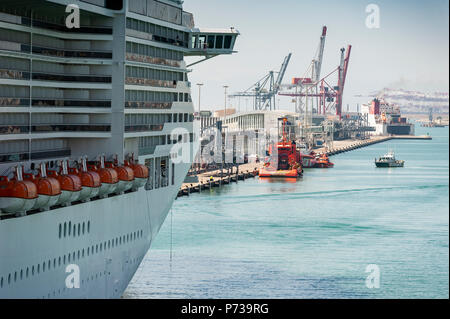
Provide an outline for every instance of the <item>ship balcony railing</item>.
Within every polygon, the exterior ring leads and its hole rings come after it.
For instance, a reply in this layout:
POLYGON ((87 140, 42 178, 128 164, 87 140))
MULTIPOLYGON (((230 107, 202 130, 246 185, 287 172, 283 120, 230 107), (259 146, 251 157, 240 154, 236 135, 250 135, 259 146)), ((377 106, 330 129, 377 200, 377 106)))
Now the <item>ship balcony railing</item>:
POLYGON ((63 107, 84 108, 111 108, 111 100, 86 100, 64 99, 32 98, 32 107, 63 107))
MULTIPOLYGON (((64 99, 38 98, 31 98, 31 105, 34 107, 63 107, 84 108, 88 107, 97 108, 111 108, 111 100, 86 100, 64 99)), ((30 107, 30 98, 4 97, 0 97, 0 107, 30 107)))
POLYGON ((34 133, 59 132, 111 132, 111 124, 70 124, 31 124, 31 132, 34 133))
POLYGON ((164 124, 136 124, 134 125, 126 125, 125 128, 125 132, 128 133, 145 132, 162 131, 164 128, 164 124))
POLYGON ((127 52, 126 55, 126 60, 138 62, 162 65, 179 68, 182 65, 179 61, 168 59, 143 55, 132 53, 127 52))
POLYGON ((0 125, 0 133, 1 135, 18 134, 28 134, 30 131, 30 126, 25 124, 19 124, 17 125, 0 125))
POLYGON ((9 163, 25 161, 30 160, 35 160, 66 157, 71 157, 71 150, 68 148, 60 148, 58 149, 42 150, 30 152, 26 151, 16 153, 0 154, 0 163, 9 163))
POLYGON ((112 83, 112 77, 103 75, 92 75, 70 74, 50 73, 48 72, 32 72, 32 79, 35 80, 54 81, 71 82, 78 82, 101 83, 112 83))
POLYGON ((173 38, 167 37, 160 35, 151 34, 142 32, 142 35, 139 35, 140 31, 131 28, 127 28, 127 34, 135 38, 139 38, 142 39, 147 40, 151 39, 153 41, 175 46, 179 47, 188 48, 188 42, 182 40, 177 38, 173 38))
POLYGON ((128 101, 126 102, 125 103, 125 108, 132 109, 171 109, 174 103, 170 102, 156 102, 136 101, 128 101))
POLYGON ((18 125, 12 124, 9 125, 0 125, 0 134, 6 135, 11 134, 21 134, 36 133, 59 132, 111 132, 111 124, 33 124, 31 125, 19 124, 18 125))
POLYGON ((26 98, 14 97, 0 97, 0 107, 29 107, 30 103, 30 99, 26 98))
POLYGON ((38 45, 34 45, 17 42, 0 40, 0 50, 12 51, 17 52, 38 54, 39 55, 51 56, 63 58, 81 58, 104 59, 112 59, 112 51, 90 50, 68 50, 59 48, 49 47, 38 45))
POLYGON ((102 34, 112 35, 112 28, 107 26, 91 26, 81 25, 80 28, 75 28, 69 29, 66 25, 49 22, 43 20, 35 19, 18 15, 10 14, 6 14, 6 16, 4 19, 0 14, 0 21, 20 25, 31 27, 32 26, 38 28, 46 29, 63 32, 74 33, 102 34), (7 16, 12 17, 12 19, 8 19, 7 16), (19 20, 16 18, 22 18, 19 20), (15 22, 12 22, 14 19, 15 22))
POLYGON ((0 69, 0 78, 9 79, 26 80, 30 80, 30 74, 33 80, 55 81, 64 82, 78 82, 101 83, 112 83, 112 77, 103 75, 93 75, 71 74, 67 74, 48 72, 33 72, 18 70, 12 70, 0 69))
POLYGON ((125 84, 130 85, 151 86, 155 87, 176 88, 177 86, 177 81, 161 80, 157 80, 144 78, 134 77, 126 77, 125 82, 125 84))

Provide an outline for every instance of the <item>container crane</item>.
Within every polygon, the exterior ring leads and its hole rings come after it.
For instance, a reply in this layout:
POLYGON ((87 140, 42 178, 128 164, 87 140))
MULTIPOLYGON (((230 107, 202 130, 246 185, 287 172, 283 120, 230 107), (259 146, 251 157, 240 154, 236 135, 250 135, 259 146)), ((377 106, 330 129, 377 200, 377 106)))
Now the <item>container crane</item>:
POLYGON ((276 96, 280 89, 284 76, 292 55, 290 52, 285 58, 279 71, 276 80, 274 74, 277 72, 271 71, 265 76, 253 85, 248 89, 242 92, 239 92, 229 95, 230 98, 241 97, 252 97, 254 100, 254 110, 276 110, 276 96))

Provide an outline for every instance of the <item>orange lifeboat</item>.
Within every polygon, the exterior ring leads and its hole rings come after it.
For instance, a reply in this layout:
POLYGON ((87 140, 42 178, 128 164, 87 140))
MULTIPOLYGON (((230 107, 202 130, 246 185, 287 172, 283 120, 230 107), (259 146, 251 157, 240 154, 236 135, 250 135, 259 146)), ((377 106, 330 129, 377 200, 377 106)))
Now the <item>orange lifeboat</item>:
POLYGON ((69 174, 77 175, 80 178, 82 186, 82 190, 80 194, 79 200, 83 202, 88 202, 92 198, 98 196, 100 189, 101 185, 102 185, 100 176, 97 172, 93 171, 88 171, 86 163, 86 158, 81 158, 81 170, 74 168, 69 168, 69 174))
POLYGON ((81 179, 76 175, 72 174, 68 174, 68 167, 67 162, 65 159, 61 164, 61 168, 59 174, 57 171, 49 170, 48 175, 58 180, 61 186, 62 193, 56 205, 68 206, 72 203, 78 201, 81 194, 82 188, 81 179))
POLYGON ((23 179, 31 182, 36 185, 38 194, 38 198, 35 204, 31 210, 38 209, 42 211, 47 210, 51 207, 56 205, 62 193, 61 191, 61 187, 57 179, 47 176, 45 163, 40 163, 40 173, 36 176, 30 173, 23 173, 23 179))
POLYGON ((105 199, 108 195, 113 193, 117 188, 119 181, 119 177, 117 171, 112 168, 105 168, 104 156, 100 156, 100 163, 96 165, 94 164, 88 164, 88 170, 97 172, 99 175, 101 180, 101 184, 98 196, 105 199))
POLYGON ((139 164, 134 160, 134 156, 132 156, 130 160, 131 161, 125 161, 124 165, 127 167, 130 167, 133 171, 135 179, 134 180, 132 188, 133 190, 137 190, 142 187, 147 183, 149 175, 149 170, 147 166, 140 164, 139 164))
POLYGON ((119 180, 116 190, 116 194, 121 194, 128 190, 130 190, 132 187, 135 179, 133 170, 131 167, 123 166, 119 166, 118 163, 117 159, 115 159, 114 162, 109 162, 105 163, 106 168, 111 168, 115 170, 117 172, 119 180))
POLYGON ((35 204, 38 198, 38 194, 36 185, 30 181, 24 181, 22 177, 22 167, 18 166, 16 169, 16 176, 15 180, 11 180, 6 176, 0 176, 0 215, 5 214, 16 214, 17 216, 21 216, 25 215, 27 211, 31 210, 35 204))

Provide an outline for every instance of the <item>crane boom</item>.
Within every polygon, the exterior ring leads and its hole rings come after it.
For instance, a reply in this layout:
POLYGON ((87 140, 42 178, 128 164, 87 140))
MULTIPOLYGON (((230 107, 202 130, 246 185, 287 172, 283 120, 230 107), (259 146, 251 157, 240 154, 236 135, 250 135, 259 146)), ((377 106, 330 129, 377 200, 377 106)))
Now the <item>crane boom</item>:
POLYGON ((313 76, 312 78, 313 82, 317 82, 320 80, 323 57, 327 32, 327 28, 328 27, 324 26, 322 31, 322 35, 320 39, 319 49, 317 57, 314 61, 314 65, 313 76))
POLYGON ((277 79, 275 83, 276 87, 275 88, 278 93, 278 91, 281 85, 287 68, 291 58, 292 54, 293 53, 289 53, 288 56, 286 56, 282 65, 279 72, 277 79))

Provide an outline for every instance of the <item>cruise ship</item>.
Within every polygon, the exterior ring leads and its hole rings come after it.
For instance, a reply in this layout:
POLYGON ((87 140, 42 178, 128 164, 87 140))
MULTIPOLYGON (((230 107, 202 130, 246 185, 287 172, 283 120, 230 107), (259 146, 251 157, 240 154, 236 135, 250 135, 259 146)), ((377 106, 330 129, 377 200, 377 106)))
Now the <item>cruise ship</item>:
POLYGON ((232 54, 239 32, 233 28, 223 29, 197 29, 192 14, 184 11, 181 0, 1 0, 0 8, 0 298, 120 298, 137 269, 168 214, 191 164, 186 158, 186 150, 195 152, 198 136, 194 129, 194 110, 188 76, 190 66, 222 54, 232 54), (186 56, 195 58, 190 65, 184 60, 186 56))

